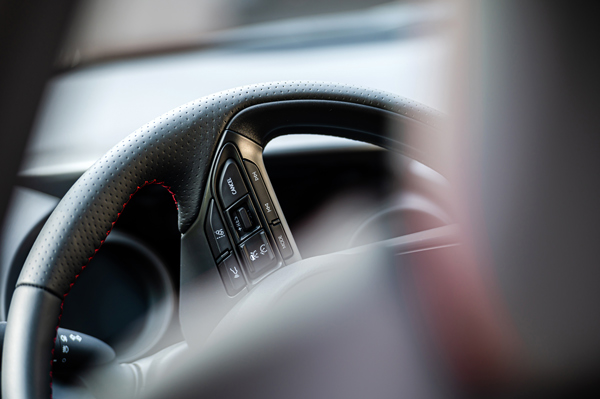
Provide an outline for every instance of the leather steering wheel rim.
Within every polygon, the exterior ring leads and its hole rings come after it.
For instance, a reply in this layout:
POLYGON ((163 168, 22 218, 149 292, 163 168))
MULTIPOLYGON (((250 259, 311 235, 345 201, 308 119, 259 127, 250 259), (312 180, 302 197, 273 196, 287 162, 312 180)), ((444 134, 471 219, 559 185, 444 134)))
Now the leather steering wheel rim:
MULTIPOLYGON (((101 246, 130 198, 142 187, 149 184, 161 184, 170 191, 177 203, 180 233, 185 233, 198 217, 208 173, 219 139, 234 117, 250 107, 266 104, 284 103, 301 106, 302 99, 334 103, 339 110, 358 105, 393 114, 418 125, 439 128, 440 116, 436 111, 389 93, 336 84, 309 82, 277 82, 241 87, 202 98, 182 106, 150 122, 121 141, 84 173, 58 204, 36 240, 21 272, 10 307, 4 346, 2 370, 2 394, 5 399, 20 398, 46 398, 51 397, 53 340, 60 321, 63 301, 80 274, 101 246)), ((400 152, 435 167, 435 159, 429 157, 431 138, 423 141, 404 137, 401 128, 398 146, 400 152)), ((272 137, 294 131, 271 128, 239 132, 263 147, 272 137)), ((386 145, 391 140, 376 132, 366 136, 330 126, 332 131, 324 132, 386 145)), ((243 120, 237 124, 243 126, 243 120)))

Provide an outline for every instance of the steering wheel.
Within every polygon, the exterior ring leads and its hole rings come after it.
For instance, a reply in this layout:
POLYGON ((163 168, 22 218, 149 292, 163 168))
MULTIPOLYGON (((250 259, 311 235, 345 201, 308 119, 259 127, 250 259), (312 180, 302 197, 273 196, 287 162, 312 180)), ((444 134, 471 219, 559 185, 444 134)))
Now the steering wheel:
POLYGON ((203 324, 199 325, 194 317, 182 316, 181 323, 186 342, 201 342, 237 302, 260 284, 268 276, 294 263, 299 264, 301 257, 270 183, 262 161, 262 149, 273 137, 293 133, 327 134, 364 141, 397 151, 435 168, 439 166, 432 154, 440 142, 438 132, 441 117, 435 111, 389 93, 335 84, 306 82, 276 82, 242 87, 218 93, 186 104, 145 125, 120 142, 83 174, 60 202, 42 229, 22 269, 10 307, 4 346, 2 373, 2 398, 46 398, 51 397, 53 342, 60 321, 64 299, 86 266, 98 251, 128 202, 142 186, 153 184, 162 185, 170 191, 178 207, 178 224, 182 237, 181 292, 180 305, 183 310, 190 306, 203 310, 203 324), (198 292, 198 281, 203 282, 204 291, 198 292))

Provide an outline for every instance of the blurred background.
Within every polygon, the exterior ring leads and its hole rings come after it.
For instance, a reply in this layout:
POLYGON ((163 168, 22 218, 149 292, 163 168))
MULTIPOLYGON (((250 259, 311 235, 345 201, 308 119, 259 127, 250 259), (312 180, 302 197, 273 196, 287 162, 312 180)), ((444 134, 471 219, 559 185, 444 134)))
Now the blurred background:
MULTIPOLYGON (((371 7, 396 2, 383 0, 320 1, 311 0, 300 2, 289 1, 249 0, 203 1, 177 0, 172 2, 135 0, 123 2, 90 0, 82 3, 61 54, 60 63, 65 66, 87 63, 109 58, 154 52, 170 51, 193 47, 210 46, 226 31, 246 26, 299 18, 306 18, 294 24, 289 21, 280 27, 279 32, 268 38, 272 40, 281 35, 289 35, 295 29, 317 24, 322 20, 315 16, 362 11, 371 7)), ((352 26, 346 25, 344 30, 351 30, 352 26)))
POLYGON ((81 2, 54 64, 56 74, 47 86, 22 169, 26 170, 53 167, 57 164, 87 167, 121 139, 156 116, 199 97, 241 85, 280 80, 305 80, 337 82, 390 91, 438 109, 444 109, 448 52, 446 29, 451 13, 447 5, 425 2, 378 2, 370 1, 309 1, 305 2, 247 1, 97 1, 81 2))
MULTIPOLYGON (((22 134, 2 135, 8 141, 26 139, 22 155, 10 150, 17 167, 15 185, 6 193, 10 200, 0 242, 0 313, 5 319, 19 272, 45 220, 73 183, 108 150, 139 127, 166 112, 194 99, 233 87, 271 81, 325 81, 388 91, 439 110, 447 109, 448 60, 451 54, 448 33, 452 26, 453 6, 440 2, 354 0, 350 1, 228 1, 89 0, 64 2, 62 8, 46 9, 34 1, 13 7, 15 29, 20 29, 21 48, 31 55, 48 53, 44 60, 24 60, 17 72, 2 74, 7 85, 5 104, 13 105, 8 83, 20 94, 17 77, 24 77, 21 83, 33 88, 31 76, 39 76, 38 93, 27 93, 33 101, 28 115, 22 106, 11 115, 22 121, 22 134), (53 37, 42 29, 54 29, 53 37)), ((448 181, 439 173, 418 162, 372 145, 324 136, 295 135, 276 139, 265 148, 264 160, 277 196, 304 259, 447 225, 452 221, 443 199, 448 181)), ((99 253, 68 296, 60 326, 91 335, 112 345, 120 362, 134 362, 183 341, 178 312, 180 285, 180 237, 177 227, 177 214, 169 194, 156 187, 147 187, 135 195, 99 253)), ((79 384, 57 378, 54 385, 59 397, 73 391, 79 384)), ((22 60, 8 55, 3 60, 22 60)))
MULTIPOLYGON (((345 349, 356 349, 368 333, 380 339, 355 356, 373 355, 354 372, 370 373, 375 365, 402 372, 390 389, 420 397, 473 396, 574 396, 598 389, 600 317, 598 207, 598 93, 595 10, 588 6, 554 2, 315 0, 306 1, 244 0, 199 1, 117 0, 62 1, 51 7, 32 0, 2 3, 0 31, 0 110, 3 124, 0 161, 8 176, 3 195, 8 205, 0 239, 0 311, 5 318, 16 279, 33 241, 51 211, 75 180, 113 145, 153 118, 196 98, 241 85, 280 80, 311 80, 337 82, 388 91, 447 114, 443 132, 442 171, 374 146, 341 139, 303 135, 278 138, 265 148, 265 165, 303 257, 320 256, 385 239, 405 237, 439 228, 460 226, 459 245, 403 254, 394 275, 372 275, 356 297, 345 297, 346 322, 359 310, 365 319, 354 319, 357 334, 335 349, 336 334, 325 341, 343 364, 345 349)), ((182 341, 177 310, 180 259, 176 212, 167 193, 149 188, 138 193, 99 255, 66 306, 64 326, 99 337, 115 347, 120 361, 135 362, 182 341), (97 281, 118 281, 108 293, 97 281)), ((192 364, 210 375, 212 365, 232 366, 213 352, 214 363, 192 364)), ((54 385, 66 396, 76 385, 68 381, 54 385)), ((285 325, 287 313, 283 308, 277 320, 285 325)), ((258 337, 265 326, 254 325, 258 337)), ((310 337, 310 328, 298 329, 310 337)), ((392 382, 396 374, 383 373, 392 382)))

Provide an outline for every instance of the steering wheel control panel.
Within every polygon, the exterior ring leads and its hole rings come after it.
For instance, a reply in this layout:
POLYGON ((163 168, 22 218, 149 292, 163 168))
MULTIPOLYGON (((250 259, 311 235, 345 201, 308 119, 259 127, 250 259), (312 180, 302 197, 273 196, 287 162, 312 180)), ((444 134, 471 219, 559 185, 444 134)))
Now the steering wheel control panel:
POLYGON ((223 148, 217 162, 211 185, 213 193, 205 220, 205 233, 228 295, 233 296, 246 287, 256 283, 270 272, 282 266, 285 260, 291 258, 294 253, 259 169, 255 163, 241 157, 235 145, 228 143, 223 148))

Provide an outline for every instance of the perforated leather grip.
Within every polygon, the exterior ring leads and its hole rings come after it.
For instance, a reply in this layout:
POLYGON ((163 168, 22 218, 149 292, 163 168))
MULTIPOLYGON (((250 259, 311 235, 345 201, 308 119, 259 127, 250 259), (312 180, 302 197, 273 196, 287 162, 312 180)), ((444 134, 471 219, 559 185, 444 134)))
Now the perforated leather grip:
MULTIPOLYGON (((39 336, 11 342, 3 356, 3 398, 23 397, 24 385, 40 383, 39 355, 24 359, 25 347, 37 339, 48 336, 57 327, 58 319, 51 323, 45 320, 42 306, 25 312, 22 302, 34 295, 31 286, 63 300, 78 276, 101 246, 128 201, 140 187, 149 184, 161 184, 170 190, 178 205, 180 231, 184 234, 197 217, 208 172, 218 139, 233 116, 254 105, 281 101, 304 100, 323 100, 365 105, 398 114, 427 125, 436 126, 439 122, 439 116, 435 111, 392 94, 360 88, 324 83, 296 82, 279 82, 242 87, 222 92, 193 101, 158 118, 139 129, 119 143, 97 162, 77 181, 60 202, 46 223, 34 244, 18 280, 17 287, 29 287, 26 291, 18 288, 8 318, 7 337, 15 337, 10 331, 28 331, 39 336), (4 370, 17 364, 19 368, 7 379, 4 370)), ((272 137, 260 132, 253 132, 250 138, 262 145, 272 137)), ((50 371, 52 342, 48 342, 48 353, 44 368, 50 371)), ((40 389, 40 397, 45 397, 48 390, 40 389)))

